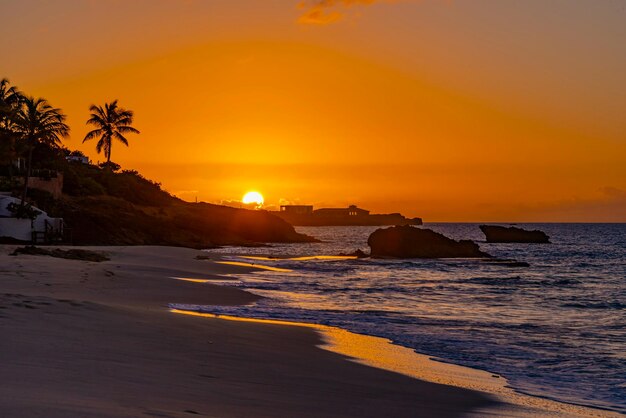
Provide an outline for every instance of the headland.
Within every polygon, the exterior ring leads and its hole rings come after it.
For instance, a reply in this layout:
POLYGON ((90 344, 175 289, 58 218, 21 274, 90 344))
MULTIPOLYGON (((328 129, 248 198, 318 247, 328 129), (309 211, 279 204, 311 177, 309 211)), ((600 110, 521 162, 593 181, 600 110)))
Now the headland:
POLYGON ((282 205, 279 211, 270 212, 295 226, 374 226, 397 225, 422 225, 422 218, 407 218, 400 213, 380 214, 371 214, 370 211, 360 208, 355 205, 351 205, 346 208, 324 208, 316 209, 311 205, 282 205))

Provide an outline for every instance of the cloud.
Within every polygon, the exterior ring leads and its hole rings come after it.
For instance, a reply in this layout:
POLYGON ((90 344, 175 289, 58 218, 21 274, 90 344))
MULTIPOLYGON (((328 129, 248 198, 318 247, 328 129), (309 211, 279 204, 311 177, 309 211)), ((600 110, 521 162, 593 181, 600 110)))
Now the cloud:
POLYGON ((305 0, 300 3, 299 8, 304 10, 298 21, 303 24, 324 25, 331 24, 340 20, 344 17, 341 9, 345 9, 354 6, 367 6, 375 3, 388 2, 394 2, 394 0, 305 0))
POLYGON ((626 201, 626 191, 613 187, 607 186, 602 188, 601 187, 600 192, 605 196, 613 200, 617 200, 626 201))
POLYGON ((301 200, 300 198, 290 199, 282 198, 282 196, 279 200, 279 205, 297 205, 301 204, 301 200))

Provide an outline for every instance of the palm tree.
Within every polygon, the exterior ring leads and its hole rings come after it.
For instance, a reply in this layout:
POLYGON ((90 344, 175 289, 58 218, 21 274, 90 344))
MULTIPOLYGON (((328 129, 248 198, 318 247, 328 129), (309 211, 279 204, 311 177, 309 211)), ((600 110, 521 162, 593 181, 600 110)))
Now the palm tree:
POLYGON ((94 138, 99 138, 96 147, 98 153, 103 151, 107 160, 107 164, 110 164, 112 142, 115 138, 128 147, 128 141, 123 134, 130 133, 139 133, 139 131, 132 126, 134 114, 133 111, 118 107, 118 100, 109 103, 105 103, 104 107, 93 105, 90 106, 91 117, 86 123, 97 128, 87 133, 83 141, 83 143, 94 138))
POLYGON ((32 158, 33 150, 37 144, 42 144, 54 147, 59 147, 62 138, 66 138, 69 135, 70 127, 65 123, 66 117, 60 109, 54 108, 44 98, 23 97, 15 118, 15 128, 21 140, 23 141, 28 153, 27 162, 27 172, 25 178, 21 205, 23 207, 28 189, 29 178, 31 174, 32 158))
POLYGON ((15 131, 15 118, 22 100, 22 96, 18 89, 14 86, 10 86, 10 82, 5 78, 0 81, 0 162, 9 163, 9 173, 11 178, 11 169, 12 165, 10 164, 15 157, 16 152, 15 145, 17 135, 15 131))
POLYGON ((21 94, 18 89, 14 86, 10 86, 10 83, 8 79, 4 78, 0 80, 0 123, 4 124, 21 100, 21 94))

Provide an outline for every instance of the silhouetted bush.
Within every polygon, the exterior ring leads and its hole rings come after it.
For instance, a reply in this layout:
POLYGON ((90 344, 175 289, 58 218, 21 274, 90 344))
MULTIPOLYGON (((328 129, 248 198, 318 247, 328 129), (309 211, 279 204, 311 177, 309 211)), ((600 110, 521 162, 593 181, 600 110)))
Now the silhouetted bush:
POLYGON ((98 168, 78 163, 68 164, 63 171, 64 176, 63 189, 63 193, 73 196, 85 196, 102 195, 106 193, 105 188, 94 178, 97 174, 98 168))

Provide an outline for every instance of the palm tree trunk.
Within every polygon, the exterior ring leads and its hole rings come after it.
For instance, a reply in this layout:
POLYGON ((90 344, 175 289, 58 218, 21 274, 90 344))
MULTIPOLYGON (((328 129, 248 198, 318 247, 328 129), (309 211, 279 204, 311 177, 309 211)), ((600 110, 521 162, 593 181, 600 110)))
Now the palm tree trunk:
POLYGON ((9 172, 9 179, 11 186, 13 183, 13 168, 14 162, 18 155, 15 150, 16 150, 16 143, 15 138, 12 137, 10 140, 11 140, 9 159, 10 163, 8 168, 9 172))
POLYGON ((8 167, 8 171, 9 181, 12 186, 13 182, 13 166, 14 162, 11 157, 9 163, 8 167))
POLYGON ((26 197, 27 197, 29 178, 31 175, 32 155, 33 151, 33 147, 30 147, 29 150, 27 162, 27 166, 26 175, 24 179, 24 184, 22 193, 20 206, 23 208, 25 204, 26 197))

